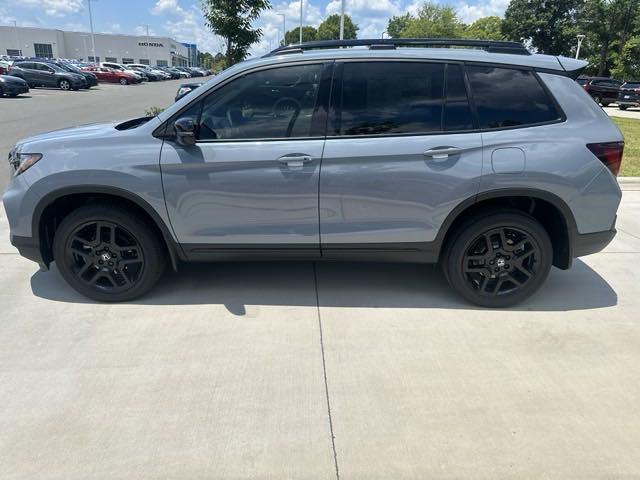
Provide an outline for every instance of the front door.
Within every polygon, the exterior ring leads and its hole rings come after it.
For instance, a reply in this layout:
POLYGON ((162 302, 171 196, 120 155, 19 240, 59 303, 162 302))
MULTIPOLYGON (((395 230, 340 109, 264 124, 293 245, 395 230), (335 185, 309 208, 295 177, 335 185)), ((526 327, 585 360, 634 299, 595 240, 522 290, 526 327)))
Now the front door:
POLYGON ((280 248, 293 253, 319 254, 318 189, 320 166, 323 150, 331 64, 301 64, 291 66, 258 70, 235 78, 201 97, 175 118, 192 117, 197 123, 196 146, 184 147, 171 140, 164 141, 161 156, 161 168, 167 206, 171 223, 180 242, 188 253, 200 256, 240 248, 275 251, 280 248))
POLYGON ((360 254, 381 258, 399 253, 416 261, 428 254, 443 222, 457 204, 477 194, 482 168, 482 139, 473 124, 461 65, 415 61, 336 62, 331 110, 320 180, 320 229, 322 252, 325 257, 356 257, 360 254))

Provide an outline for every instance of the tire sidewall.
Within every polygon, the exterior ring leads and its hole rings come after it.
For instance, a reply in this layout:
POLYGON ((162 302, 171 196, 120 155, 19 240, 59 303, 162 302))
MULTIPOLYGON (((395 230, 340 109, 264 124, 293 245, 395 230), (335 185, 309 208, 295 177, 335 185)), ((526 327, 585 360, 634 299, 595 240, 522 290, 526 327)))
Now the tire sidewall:
POLYGON ((53 244, 53 254, 58 269, 62 277, 76 290, 83 295, 92 299, 104 302, 118 302, 132 300, 142 295, 152 288, 164 272, 166 261, 162 244, 155 233, 144 220, 114 208, 96 205, 81 207, 68 215, 62 222, 56 231, 53 244), (66 256, 66 245, 70 236, 80 224, 94 221, 105 221, 117 224, 126 230, 135 237, 139 244, 145 261, 142 276, 131 289, 124 292, 110 294, 93 289, 78 279, 64 260, 66 256))
POLYGON ((62 90, 67 91, 71 89, 71 85, 69 81, 65 80, 61 80, 59 83, 59 88, 62 90), (66 88, 65 86, 66 84, 66 88))
POLYGON ((444 265, 445 275, 450 285, 468 301, 482 307, 497 308, 504 308, 520 303, 535 293, 544 283, 549 273, 553 259, 553 249, 551 241, 547 232, 534 218, 521 212, 508 212, 491 214, 479 219, 468 222, 458 229, 451 245, 446 254, 444 265), (525 232, 538 243, 540 251, 538 262, 538 270, 534 278, 523 288, 511 294, 492 297, 479 295, 469 286, 462 272, 462 268, 464 255, 471 242, 484 232, 498 227, 513 227, 525 232))

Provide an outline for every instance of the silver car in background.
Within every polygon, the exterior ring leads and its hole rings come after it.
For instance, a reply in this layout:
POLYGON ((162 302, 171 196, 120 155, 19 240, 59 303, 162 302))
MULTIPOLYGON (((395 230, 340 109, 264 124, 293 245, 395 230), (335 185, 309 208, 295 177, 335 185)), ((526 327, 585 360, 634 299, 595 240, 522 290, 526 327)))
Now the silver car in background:
POLYGON ((149 291, 168 265, 177 270, 181 262, 276 259, 397 261, 441 264, 449 284, 468 301, 487 307, 506 307, 524 300, 538 290, 553 266, 568 270, 573 258, 602 250, 615 235, 616 212, 622 195, 616 180, 624 144, 620 131, 574 80, 587 63, 568 58, 531 54, 521 45, 512 42, 378 39, 312 43, 283 47, 262 58, 253 59, 231 67, 153 118, 73 128, 32 137, 19 142, 8 157, 16 172, 3 198, 11 229, 11 241, 23 255, 47 269, 53 260, 68 283, 82 294, 100 301, 128 301, 149 291))

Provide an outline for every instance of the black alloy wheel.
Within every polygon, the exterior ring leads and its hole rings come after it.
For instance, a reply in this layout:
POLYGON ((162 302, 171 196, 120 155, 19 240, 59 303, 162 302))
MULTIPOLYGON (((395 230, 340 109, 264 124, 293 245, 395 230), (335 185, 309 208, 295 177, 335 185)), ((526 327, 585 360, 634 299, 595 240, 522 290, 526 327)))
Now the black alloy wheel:
POLYGON ((122 301, 134 299, 150 290, 160 277, 166 264, 165 251, 156 233, 144 220, 119 209, 107 206, 96 205, 82 207, 68 215, 59 226, 54 239, 54 257, 59 270, 65 280, 80 293, 99 301, 122 301))
POLYGON ((459 231, 445 257, 445 274, 451 285, 466 299, 476 304, 487 307, 507 307, 523 301, 539 289, 548 275, 551 266, 553 253, 551 241, 546 231, 535 219, 521 212, 509 211, 495 213, 468 223, 459 231))

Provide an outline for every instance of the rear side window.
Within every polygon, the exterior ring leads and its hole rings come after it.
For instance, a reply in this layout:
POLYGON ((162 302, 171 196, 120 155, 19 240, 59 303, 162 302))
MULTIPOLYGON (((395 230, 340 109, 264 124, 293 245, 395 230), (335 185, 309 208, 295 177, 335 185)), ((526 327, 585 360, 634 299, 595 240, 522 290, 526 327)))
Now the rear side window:
POLYGON ((358 135, 426 133, 441 130, 442 124, 444 79, 444 64, 434 64, 418 62, 354 62, 343 64, 342 87, 332 101, 335 112, 331 135, 358 135))
POLYGON ((493 129, 522 126, 552 122, 560 119, 561 117, 555 106, 533 72, 526 70, 479 66, 467 66, 467 73, 481 129, 493 129))

